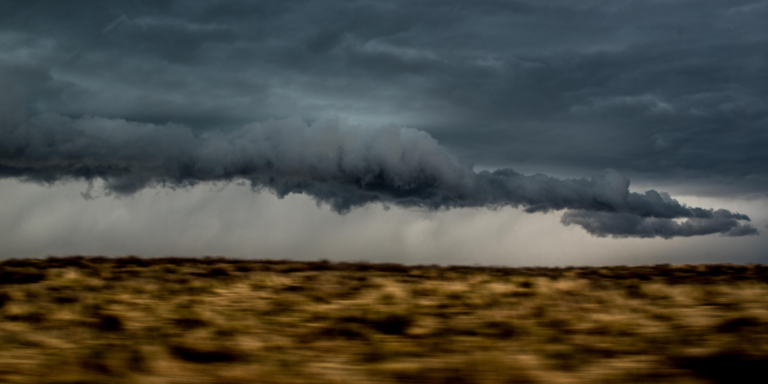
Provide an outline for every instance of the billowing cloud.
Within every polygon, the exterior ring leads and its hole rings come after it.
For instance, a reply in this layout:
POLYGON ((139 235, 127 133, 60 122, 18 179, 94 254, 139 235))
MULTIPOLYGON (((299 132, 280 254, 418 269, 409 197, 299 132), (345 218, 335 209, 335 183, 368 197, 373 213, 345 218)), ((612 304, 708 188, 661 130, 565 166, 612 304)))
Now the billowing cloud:
POLYGON ((667 218, 649 217, 644 217, 623 212, 615 213, 580 211, 569 211, 564 214, 561 221, 566 225, 576 224, 582 227, 591 234, 602 237, 610 236, 617 237, 642 237, 647 238, 656 237, 671 238, 680 236, 687 237, 716 233, 720 233, 726 236, 741 236, 757 234, 757 229, 748 225, 739 225, 739 220, 747 219, 745 215, 735 214, 726 210, 719 210, 715 211, 707 211, 706 217, 691 217, 682 222, 667 218))
POLYGON ((249 124, 235 131, 216 131, 197 134, 187 127, 173 124, 158 125, 95 117, 69 118, 57 115, 43 115, 4 126, 0 133, 0 175, 32 181, 49 182, 71 179, 104 180, 108 193, 131 194, 142 189, 159 186, 184 187, 203 182, 226 182, 247 179, 255 190, 266 189, 280 196, 296 193, 309 195, 340 213, 372 203, 433 209, 521 206, 530 213, 569 209, 563 218, 564 225, 576 224, 599 236, 675 237, 721 233, 732 237, 758 233, 748 223, 748 216, 727 211, 687 207, 665 194, 651 190, 643 194, 629 192, 629 180, 616 171, 608 170, 589 179, 559 179, 543 175, 525 176, 510 169, 476 172, 461 163, 426 132, 396 126, 368 127, 350 124, 342 119, 325 120, 309 125, 298 118, 249 124))

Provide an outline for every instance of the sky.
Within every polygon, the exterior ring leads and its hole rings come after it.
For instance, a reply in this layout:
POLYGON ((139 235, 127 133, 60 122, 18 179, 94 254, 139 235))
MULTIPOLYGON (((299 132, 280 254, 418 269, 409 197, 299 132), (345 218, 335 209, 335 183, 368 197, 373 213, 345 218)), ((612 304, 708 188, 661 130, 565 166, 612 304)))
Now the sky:
POLYGON ((767 263, 768 259, 768 51, 768 1, 653 0, 421 1, 70 0, 0 1, 0 258, 58 255, 226 256, 230 257, 390 261, 419 264, 550 265, 686 263, 695 262, 767 263))

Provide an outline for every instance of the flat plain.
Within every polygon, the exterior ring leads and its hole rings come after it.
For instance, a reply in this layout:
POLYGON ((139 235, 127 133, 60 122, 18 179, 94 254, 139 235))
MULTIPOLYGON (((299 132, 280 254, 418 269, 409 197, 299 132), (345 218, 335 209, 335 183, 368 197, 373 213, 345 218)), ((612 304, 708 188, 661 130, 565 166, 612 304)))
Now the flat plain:
POLYGON ((445 266, 408 266, 393 264, 282 261, 211 258, 64 257, 0 261, 0 383, 514 383, 765 383, 768 364, 768 265, 678 265, 540 268, 445 266))

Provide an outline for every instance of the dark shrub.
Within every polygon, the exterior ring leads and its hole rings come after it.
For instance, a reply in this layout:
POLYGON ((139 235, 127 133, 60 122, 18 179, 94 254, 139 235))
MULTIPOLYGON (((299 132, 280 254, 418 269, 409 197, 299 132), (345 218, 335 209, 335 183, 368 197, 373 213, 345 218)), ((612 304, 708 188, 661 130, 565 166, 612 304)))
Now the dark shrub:
POLYGON ((112 371, 107 363, 106 355, 108 351, 98 349, 90 351, 87 355, 83 357, 80 363, 81 367, 87 371, 96 372, 104 374, 112 373, 112 371))
POLYGON ((147 359, 140 349, 134 347, 130 349, 129 355, 127 360, 127 364, 130 370, 138 372, 145 372, 148 368, 147 359))
POLYGON ((515 291, 508 295, 517 298, 524 298, 536 296, 536 292, 528 290, 530 291, 515 291))
POLYGON ((190 362, 203 364, 208 363, 219 363, 232 362, 244 360, 242 354, 230 350, 212 349, 203 349, 180 345, 170 346, 170 351, 172 355, 179 359, 190 362))
POLYGON ((12 300, 11 296, 9 295, 5 292, 0 292, 0 309, 2 309, 6 304, 12 300))
POLYGON ((310 267, 305 263, 290 263, 274 267, 273 270, 280 273, 297 273, 311 271, 310 267))
POLYGON ((391 273, 408 273, 409 271, 408 267, 400 264, 392 263, 383 263, 381 264, 377 264, 375 269, 380 272, 391 273))
POLYGON ((289 285, 284 287, 280 290, 287 292, 302 292, 306 289, 303 286, 299 285, 289 285))
POLYGON ((486 328, 484 333, 488 333, 488 335, 498 338, 505 339, 510 338, 516 335, 517 331, 515 327, 512 323, 505 321, 489 321, 482 325, 486 328))
POLYGON ((765 369, 768 365, 768 358, 764 357, 760 358, 739 353, 724 352, 707 356, 672 358, 673 365, 679 368, 691 370, 698 376, 702 378, 711 380, 716 383, 729 383, 750 384, 765 383, 765 369))
POLYGON ((52 296, 52 299, 55 303, 60 304, 69 304, 76 303, 80 300, 78 296, 73 294, 58 294, 60 295, 56 295, 52 296))
POLYGON ((408 328, 412 325, 413 319, 409 316, 405 314, 388 314, 380 318, 375 318, 370 321, 369 325, 380 332, 389 335, 401 335, 407 332, 408 328))
POLYGON ((629 298, 638 299, 642 299, 647 297, 647 295, 643 292, 642 288, 639 284, 635 283, 628 283, 625 287, 625 293, 629 298))
POLYGON ((85 262, 86 259, 81 256, 80 257, 76 257, 57 259, 51 265, 60 268, 92 269, 93 266, 85 262))
POLYGON ((134 256, 128 256, 130 257, 119 258, 114 260, 116 267, 120 268, 141 267, 147 267, 151 265, 148 261, 138 257, 134 256))
POLYGON ((216 267, 211 269, 210 269, 207 274, 211 277, 223 277, 230 276, 230 272, 226 269, 222 267, 216 267))
POLYGON ((12 269, 0 269, 0 284, 30 284, 39 282, 45 280, 46 276, 45 274, 40 272, 20 269, 12 269))
POLYGON ((332 270, 334 266, 333 265, 330 261, 326 260, 321 260, 321 261, 309 263, 307 265, 307 270, 314 271, 323 271, 332 270))
POLYGON ((0 265, 4 267, 23 268, 44 268, 48 267, 48 264, 39 260, 27 259, 11 259, 0 262, 0 265))
POLYGON ((38 311, 34 311, 29 313, 7 316, 8 320, 28 323, 33 324, 39 324, 46 320, 46 314, 38 311))
POLYGON ((534 288, 534 283, 529 281, 524 281, 519 284, 520 289, 521 288, 526 289, 530 289, 534 288))
POLYGON ((745 330, 745 329, 757 327, 763 324, 759 319, 748 317, 738 317, 731 319, 727 320, 722 323, 716 328, 718 332, 723 333, 733 333, 745 330))
POLYGON ((214 267, 206 271, 198 273, 191 274, 198 277, 213 278, 219 278, 228 277, 232 275, 226 268, 222 267, 214 267))
POLYGON ((179 272, 179 268, 176 266, 172 265, 168 264, 170 265, 164 265, 160 268, 160 272, 164 273, 165 274, 175 274, 179 272))
MULTIPOLYGON (((334 325, 324 328, 314 334, 314 338, 344 339, 349 340, 359 340, 366 341, 370 339, 364 328, 359 325, 344 323, 339 323, 334 325)), ((304 336, 304 341, 308 340, 312 340, 312 335, 304 336)))
POLYGON ((235 271, 238 272, 245 272, 243 273, 251 272, 255 269, 250 266, 250 265, 243 263, 235 266, 235 271))
POLYGON ((177 327, 182 329, 187 330, 195 329, 207 326, 207 322, 203 320, 198 318, 187 317, 185 318, 180 318, 173 320, 173 324, 177 327))
POLYGON ((118 317, 114 315, 106 314, 97 315, 97 324, 96 326, 98 330, 106 332, 118 332, 123 330, 123 324, 122 320, 118 317))

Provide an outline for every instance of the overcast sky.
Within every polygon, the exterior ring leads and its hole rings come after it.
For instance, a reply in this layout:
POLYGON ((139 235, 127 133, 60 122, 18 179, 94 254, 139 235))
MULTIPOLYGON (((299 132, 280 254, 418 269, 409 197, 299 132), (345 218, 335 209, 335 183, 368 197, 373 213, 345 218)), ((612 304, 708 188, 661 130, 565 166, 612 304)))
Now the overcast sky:
POLYGON ((768 1, 651 0, 423 1, 70 0, 0 1, 0 254, 0 258, 75 254, 218 255, 238 257, 365 260, 430 263, 545 265, 768 261, 768 79, 768 1))

